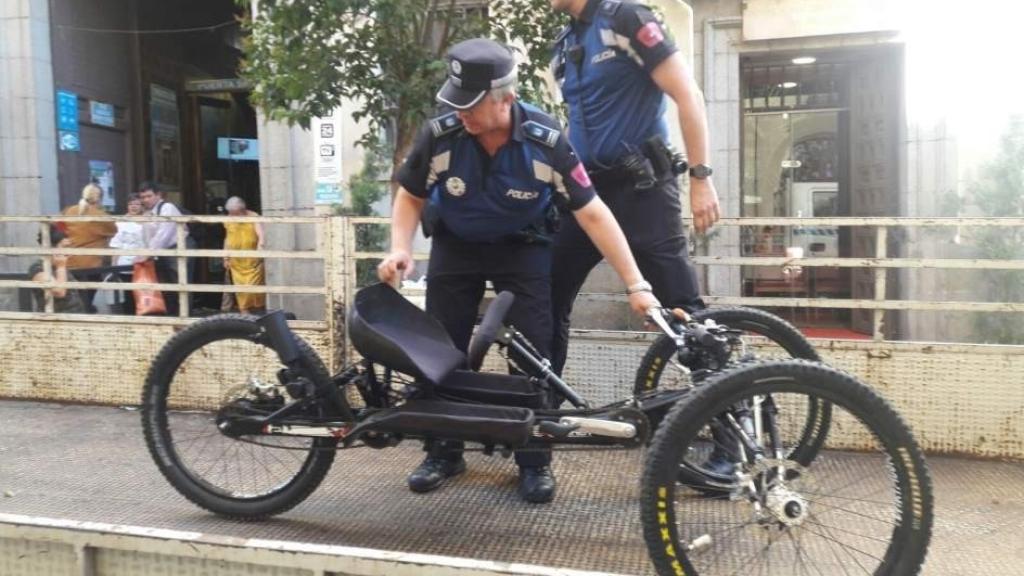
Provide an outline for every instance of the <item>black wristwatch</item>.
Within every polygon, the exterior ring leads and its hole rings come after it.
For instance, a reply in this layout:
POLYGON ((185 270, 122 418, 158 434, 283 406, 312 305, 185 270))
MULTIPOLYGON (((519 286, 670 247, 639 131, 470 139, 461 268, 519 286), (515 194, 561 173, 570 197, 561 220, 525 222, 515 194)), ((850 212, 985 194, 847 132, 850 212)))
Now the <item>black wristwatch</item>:
POLYGON ((707 178, 712 175, 713 171, 711 167, 706 164, 699 164, 689 167, 689 176, 694 178, 703 180, 707 178))

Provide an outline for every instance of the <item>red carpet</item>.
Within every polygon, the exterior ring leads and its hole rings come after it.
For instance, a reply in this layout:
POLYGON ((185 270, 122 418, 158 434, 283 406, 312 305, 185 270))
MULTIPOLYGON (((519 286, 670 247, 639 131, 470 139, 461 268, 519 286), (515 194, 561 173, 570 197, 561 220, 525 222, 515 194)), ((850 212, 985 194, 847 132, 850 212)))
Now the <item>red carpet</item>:
POLYGON ((867 340, 871 340, 871 335, 858 332, 846 328, 816 327, 799 327, 799 329, 807 338, 838 339, 846 339, 867 340))

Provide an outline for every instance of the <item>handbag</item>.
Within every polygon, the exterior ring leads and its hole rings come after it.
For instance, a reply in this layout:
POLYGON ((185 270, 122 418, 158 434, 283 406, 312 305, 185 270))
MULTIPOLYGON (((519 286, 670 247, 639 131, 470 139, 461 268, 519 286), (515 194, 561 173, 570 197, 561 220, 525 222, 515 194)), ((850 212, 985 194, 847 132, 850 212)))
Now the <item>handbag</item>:
MULTIPOLYGON (((137 316, 166 314, 166 305, 162 293, 157 290, 133 290, 137 316)), ((158 283, 154 260, 150 259, 144 262, 133 264, 132 283, 158 283)))

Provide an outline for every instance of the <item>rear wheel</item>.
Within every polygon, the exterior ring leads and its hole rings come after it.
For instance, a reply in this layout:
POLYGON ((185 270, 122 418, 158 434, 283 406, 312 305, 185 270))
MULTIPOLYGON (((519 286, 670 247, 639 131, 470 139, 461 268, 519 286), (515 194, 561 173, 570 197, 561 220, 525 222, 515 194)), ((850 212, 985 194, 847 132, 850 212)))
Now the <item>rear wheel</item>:
POLYGON ((851 376, 819 364, 796 361, 779 361, 752 365, 716 375, 675 406, 657 432, 648 453, 642 485, 642 519, 646 543, 658 574, 705 576, 766 573, 807 574, 863 574, 893 576, 916 575, 924 562, 933 522, 931 481, 922 454, 906 425, 887 402, 851 376), (714 449, 715 437, 709 432, 723 412, 733 415, 737 425, 727 432, 736 448, 735 490, 716 499, 694 491, 679 482, 678 469, 714 449), (808 465, 788 457, 803 425, 803 415, 790 409, 807 405, 817 399, 830 403, 836 423, 822 452, 808 465), (750 443, 743 442, 738 430, 743 430, 750 443))
MULTIPOLYGON (((284 406, 289 396, 276 377, 282 366, 274 350, 262 339, 262 329, 252 316, 222 315, 195 323, 173 337, 160 351, 149 369, 143 392, 142 422, 147 445, 161 472, 180 493, 202 508, 221 515, 241 519, 260 519, 287 511, 308 497, 322 481, 333 461, 337 439, 254 435, 229 436, 222 433, 217 423, 233 416, 264 416, 284 406)), ((307 343, 297 338, 299 348, 312 372, 303 375, 318 387, 329 385, 330 378, 321 360, 307 343)), ((323 417, 320 405, 308 417, 323 417)))

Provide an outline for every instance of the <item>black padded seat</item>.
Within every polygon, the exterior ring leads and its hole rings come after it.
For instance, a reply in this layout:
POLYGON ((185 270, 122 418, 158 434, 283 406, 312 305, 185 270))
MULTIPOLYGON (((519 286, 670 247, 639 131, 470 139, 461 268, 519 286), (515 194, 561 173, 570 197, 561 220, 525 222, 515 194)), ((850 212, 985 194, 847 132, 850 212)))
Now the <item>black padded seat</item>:
POLYGON ((348 320, 349 336, 354 347, 362 356, 376 363, 437 385, 457 368, 466 366, 466 355, 455 347, 446 331, 439 322, 405 298, 389 285, 379 283, 359 290, 349 311, 348 320))
POLYGON ((526 376, 485 373, 463 370, 455 370, 435 388, 435 394, 443 398, 471 402, 528 408, 545 408, 544 395, 526 376))

